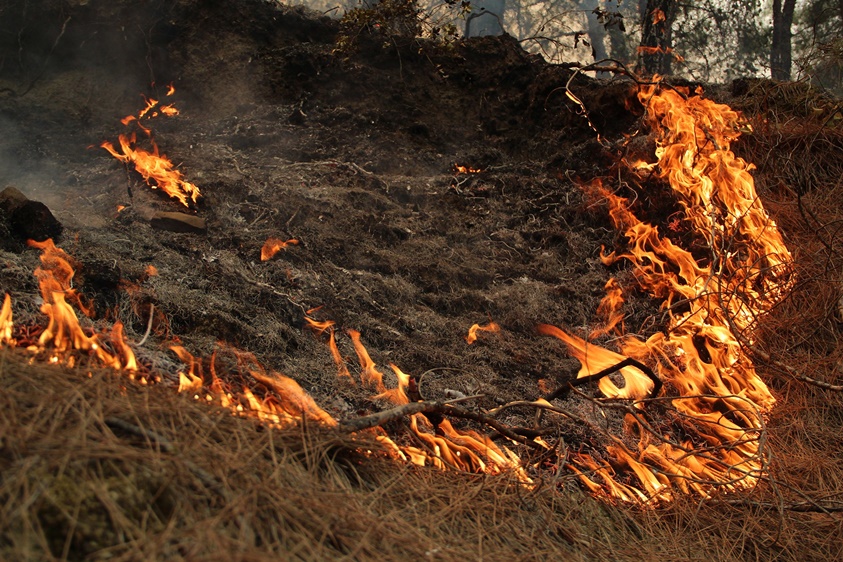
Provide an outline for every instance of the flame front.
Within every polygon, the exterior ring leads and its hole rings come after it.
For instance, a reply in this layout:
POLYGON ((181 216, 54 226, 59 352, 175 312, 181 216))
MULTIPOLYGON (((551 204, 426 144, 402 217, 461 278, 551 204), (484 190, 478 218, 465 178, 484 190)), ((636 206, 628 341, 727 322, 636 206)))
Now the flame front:
MULTIPOLYGON (((598 477, 607 493, 622 499, 642 499, 636 489, 646 491, 646 498, 669 498, 672 487, 707 494, 719 486, 731 490, 753 486, 763 473, 763 413, 776 402, 741 346, 750 343, 759 319, 786 295, 793 282, 791 258, 774 221, 767 215, 756 192, 750 164, 732 154, 730 143, 739 137, 740 116, 726 106, 695 96, 688 98, 673 89, 643 88, 638 97, 646 107, 651 127, 656 133, 656 175, 667 181, 684 211, 684 224, 704 242, 705 252, 692 253, 662 235, 657 227, 640 221, 632 211, 633 203, 595 182, 589 188, 608 202, 611 220, 628 239, 628 250, 601 256, 607 265, 625 258, 633 264, 636 278, 642 289, 663 300, 662 307, 668 320, 667 328, 645 340, 628 334, 619 341, 622 356, 549 326, 541 330, 564 341, 573 355, 582 362, 581 377, 618 363, 627 355, 652 366, 671 391, 670 402, 675 410, 673 420, 641 432, 641 418, 628 423, 630 434, 637 428, 642 436, 635 452, 619 441, 606 449, 616 466, 625 466, 640 483, 635 489, 613 477, 610 465, 581 453, 574 461, 598 477)), ((649 381, 629 367, 621 370, 626 384, 621 390, 605 377, 600 382, 600 391, 607 397, 640 400, 649 393, 649 381)), ((581 472, 581 477, 592 490, 597 483, 581 472)), ((609 314, 607 327, 618 325, 617 315, 609 314)), ((621 305, 607 303, 605 312, 621 305)), ((637 165, 638 169, 651 169, 653 165, 637 165)))

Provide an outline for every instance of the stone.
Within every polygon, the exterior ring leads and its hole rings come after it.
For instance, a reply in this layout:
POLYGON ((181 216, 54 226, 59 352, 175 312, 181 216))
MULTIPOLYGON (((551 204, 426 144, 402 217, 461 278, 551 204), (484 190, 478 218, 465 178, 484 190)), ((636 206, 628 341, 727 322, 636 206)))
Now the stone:
POLYGON ((156 212, 150 220, 151 226, 159 230, 181 233, 203 234, 207 232, 206 223, 204 219, 196 216, 178 212, 156 212))
POLYGON ((5 216, 9 234, 13 238, 24 242, 30 239, 42 242, 49 238, 57 239, 63 231, 63 226, 53 215, 47 206, 40 202, 29 199, 15 187, 8 186, 0 194, 0 208, 5 216))

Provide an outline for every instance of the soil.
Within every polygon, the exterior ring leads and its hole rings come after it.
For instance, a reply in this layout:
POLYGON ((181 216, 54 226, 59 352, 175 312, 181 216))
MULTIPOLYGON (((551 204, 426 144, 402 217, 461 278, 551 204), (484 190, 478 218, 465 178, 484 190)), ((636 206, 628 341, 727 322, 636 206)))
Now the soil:
MULTIPOLYGON (((514 399, 534 399, 574 376, 579 367, 558 341, 536 334, 537 323, 554 324, 584 336, 600 322, 595 313, 608 279, 617 275, 626 291, 627 327, 642 334, 660 327, 653 317, 659 304, 634 290, 628 270, 604 267, 599 258, 602 245, 613 249, 620 242, 600 202, 585 198, 579 184, 613 173, 621 155, 633 148, 646 155, 647 139, 625 142, 641 125, 634 85, 628 80, 597 81, 579 74, 569 85, 589 110, 590 123, 563 91, 573 71, 525 52, 511 36, 482 38, 448 44, 385 35, 376 29, 354 30, 352 45, 337 53, 337 36, 345 32, 337 20, 256 0, 203 2, 185 1, 39 3, 11 2, 3 9, 0 78, 0 185, 14 185, 30 198, 46 203, 66 229, 57 244, 81 264, 74 285, 97 306, 92 327, 103 328, 121 318, 133 343, 141 340, 153 313, 152 334, 136 351, 144 365, 172 376, 180 364, 167 348, 176 339, 194 355, 209 356, 220 342, 255 354, 262 364, 296 379, 332 416, 346 418, 385 407, 339 379, 325 340, 306 328, 304 316, 337 322, 339 348, 354 370, 354 350, 344 330, 356 329, 377 365, 393 363, 406 373, 425 373, 424 398, 443 398, 447 389, 486 396, 476 406, 488 408, 514 399), (181 114, 149 121, 159 146, 204 196, 190 211, 157 191, 98 146, 127 130, 119 121, 145 106, 141 94, 177 105, 181 114), (193 213, 207 222, 205 234, 156 231, 148 221, 156 211, 193 213), (269 237, 299 240, 268 261, 260 262, 260 248, 269 237), (500 333, 482 333, 472 346, 464 338, 471 324, 499 323, 500 333), (459 174, 455 164, 481 171, 459 174)), ((12 294, 18 323, 42 324, 35 278, 38 250, 3 251, 0 286, 12 294)), ((575 448, 594 439, 571 427, 560 427, 575 448)), ((650 220, 667 220, 664 204, 648 212, 650 220)), ((387 387, 396 382, 385 368, 387 387)))

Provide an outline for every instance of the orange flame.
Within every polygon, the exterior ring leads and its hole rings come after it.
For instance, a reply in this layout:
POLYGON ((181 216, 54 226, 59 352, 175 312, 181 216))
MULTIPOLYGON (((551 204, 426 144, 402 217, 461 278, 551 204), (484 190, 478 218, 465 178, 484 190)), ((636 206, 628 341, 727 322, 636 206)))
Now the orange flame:
POLYGON ((484 326, 480 326, 479 324, 475 324, 470 327, 467 334, 465 338, 466 341, 469 345, 474 343, 477 339, 477 331, 484 331, 492 333, 498 333, 500 330, 500 326, 494 322, 490 322, 484 326))
MULTIPOLYGON (((583 468, 600 477, 607 492, 621 500, 639 499, 641 489, 647 498, 668 498, 672 487, 708 495, 715 486, 731 490, 753 486, 762 474, 764 452, 760 448, 763 412, 776 402, 743 351, 737 333, 749 343, 759 318, 785 296, 792 284, 791 257, 774 222, 766 213, 755 191, 750 165, 730 152, 730 143, 739 137, 740 117, 728 107, 695 96, 685 99, 678 91, 648 87, 639 93, 656 136, 657 175, 666 180, 684 209, 685 220, 704 241, 713 257, 699 258, 660 234, 658 228, 640 221, 632 211, 632 202, 605 189, 598 181, 590 188, 608 201, 610 218, 629 240, 627 251, 602 255, 606 265, 625 258, 632 263, 640 286, 662 300, 669 325, 645 341, 627 334, 621 341, 622 356, 590 344, 549 325, 539 330, 563 340, 582 366, 579 376, 619 362, 625 355, 650 365, 677 395, 670 399, 685 439, 681 440, 663 434, 652 444, 644 431, 635 454, 619 440, 607 450, 615 466, 625 466, 640 482, 640 491, 614 479, 608 466, 580 453, 574 460, 583 468)), ((622 369, 625 384, 621 390, 606 378, 600 381, 600 392, 609 397, 642 398, 650 388, 634 369, 622 369)), ((591 489, 597 484, 582 471, 581 480, 591 489)))
POLYGON ((361 369, 360 377, 363 385, 374 389, 381 394, 386 391, 382 381, 384 375, 376 369, 376 365, 369 355, 367 350, 360 341, 361 334, 357 330, 350 329, 347 332, 351 339, 360 363, 361 369))
POLYGON ((484 172, 482 169, 474 168, 470 166, 463 166, 458 164, 454 164, 454 170, 459 174, 476 174, 484 172))
POLYGON ((0 344, 4 344, 14 346, 16 342, 13 338, 13 328, 14 326, 11 305, 11 296, 6 292, 2 309, 0 309, 0 344))
MULTIPOLYGON (((53 243, 51 238, 43 242, 29 241, 29 245, 42 250, 41 261, 43 265, 35 270, 35 274, 39 281, 42 298, 41 312, 48 317, 48 324, 38 339, 38 346, 33 350, 40 351, 49 348, 54 349, 53 361, 57 362, 65 355, 69 363, 76 360, 67 354, 74 350, 89 352, 105 366, 117 369, 137 370, 137 365, 134 355, 123 334, 123 325, 118 322, 113 327, 110 339, 112 346, 118 350, 119 355, 113 355, 103 347, 97 334, 88 335, 81 326, 74 310, 68 300, 77 304, 83 312, 90 313, 89 308, 82 307, 80 295, 71 287, 74 271, 70 257, 53 243)), ((3 324, 4 312, 0 310, 0 328, 3 324)), ((11 322, 11 309, 9 305, 7 321, 11 322)))
POLYGON ((119 134, 120 151, 116 150, 113 144, 107 141, 103 142, 101 146, 117 159, 126 163, 132 163, 150 187, 154 189, 159 188, 171 197, 177 200, 188 208, 191 202, 195 204, 201 195, 199 188, 195 185, 185 180, 181 172, 175 169, 173 163, 164 155, 159 153, 159 149, 155 141, 150 141, 154 150, 150 152, 136 146, 137 142, 137 135, 133 132, 130 136, 119 134))
POLYGON ((269 237, 261 248, 261 261, 268 261, 280 251, 290 245, 298 245, 299 241, 295 239, 292 239, 285 241, 275 238, 269 237))
POLYGON ((331 321, 318 322, 309 317, 305 317, 305 321, 308 323, 310 328, 319 335, 327 331, 329 332, 329 339, 328 344, 333 359, 338 369, 338 376, 342 379, 347 380, 354 384, 356 384, 348 369, 337 346, 333 327, 335 323, 331 321))
POLYGON ((595 329, 589 335, 590 339, 615 331, 619 334, 623 333, 623 320, 624 316, 621 309, 624 302, 623 292, 615 279, 611 278, 605 285, 606 295, 602 300, 596 312, 605 320, 603 326, 595 329))
MULTIPOLYGON (((197 186, 185 180, 175 166, 164 154, 160 154, 158 146, 150 137, 152 153, 137 146, 137 136, 134 132, 130 135, 124 134, 118 135, 119 151, 111 142, 105 141, 99 145, 109 152, 115 158, 125 163, 132 163, 150 187, 154 189, 158 188, 187 207, 197 202, 201 194, 197 186)), ((139 111, 137 115, 128 115, 120 121, 125 127, 134 122, 146 135, 151 137, 151 129, 142 123, 143 119, 148 119, 163 115, 170 117, 180 114, 173 104, 159 106, 158 100, 144 97, 145 107, 139 111)), ((170 96, 176 91, 171 83, 165 95, 170 96)))

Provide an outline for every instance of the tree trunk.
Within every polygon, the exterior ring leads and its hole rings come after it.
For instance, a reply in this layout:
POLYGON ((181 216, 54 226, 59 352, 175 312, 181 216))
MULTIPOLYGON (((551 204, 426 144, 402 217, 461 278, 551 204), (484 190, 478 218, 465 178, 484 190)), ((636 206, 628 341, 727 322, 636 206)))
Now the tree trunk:
POLYGON ((503 23, 503 19, 505 7, 505 0, 473 0, 471 4, 472 10, 466 18, 465 33, 465 37, 494 36, 498 36, 504 34, 503 23))
POLYGON ((773 0, 773 28, 770 64, 772 78, 776 80, 790 80, 791 76, 792 56, 791 29, 793 21, 796 0, 773 0))
MULTIPOLYGON (((608 29, 610 48, 610 56, 624 62, 628 62, 630 58, 630 53, 629 53, 623 26, 623 21, 621 18, 615 25, 611 25, 608 29)), ((606 9, 611 12, 619 12, 620 9, 618 0, 608 0, 606 3, 606 9)))
POLYGON ((592 49, 592 54, 595 61, 606 59, 608 55, 605 46, 606 29, 593 11, 598 5, 597 0, 580 0, 579 5, 580 9, 585 12, 587 20, 587 31, 592 49))
POLYGON ((639 62, 636 69, 649 75, 658 74, 664 75, 671 73, 671 64, 673 56, 671 52, 672 26, 676 16, 677 6, 676 0, 647 0, 642 22, 642 37, 639 50, 639 62))

